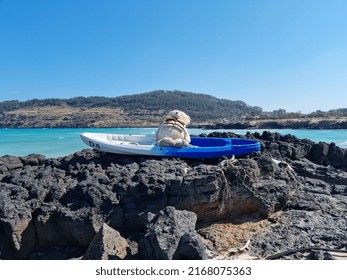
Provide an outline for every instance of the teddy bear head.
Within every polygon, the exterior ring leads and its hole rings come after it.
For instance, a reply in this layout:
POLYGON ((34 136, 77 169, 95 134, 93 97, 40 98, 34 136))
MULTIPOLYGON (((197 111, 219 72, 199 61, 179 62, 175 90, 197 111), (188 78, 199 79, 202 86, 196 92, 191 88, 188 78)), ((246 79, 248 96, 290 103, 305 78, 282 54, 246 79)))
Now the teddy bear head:
POLYGON ((178 110, 173 110, 168 113, 169 114, 165 117, 165 121, 167 121, 172 120, 177 121, 183 125, 186 126, 189 124, 191 119, 190 118, 187 114, 182 111, 178 110))

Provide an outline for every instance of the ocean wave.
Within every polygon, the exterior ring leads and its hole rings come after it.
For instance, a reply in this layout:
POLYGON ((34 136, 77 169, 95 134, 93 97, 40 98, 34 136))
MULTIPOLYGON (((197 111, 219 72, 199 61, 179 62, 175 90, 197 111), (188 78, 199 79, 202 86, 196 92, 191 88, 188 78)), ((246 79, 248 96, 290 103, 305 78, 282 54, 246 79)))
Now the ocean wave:
POLYGON ((337 143, 337 147, 338 146, 342 148, 347 148, 347 141, 345 141, 337 143))

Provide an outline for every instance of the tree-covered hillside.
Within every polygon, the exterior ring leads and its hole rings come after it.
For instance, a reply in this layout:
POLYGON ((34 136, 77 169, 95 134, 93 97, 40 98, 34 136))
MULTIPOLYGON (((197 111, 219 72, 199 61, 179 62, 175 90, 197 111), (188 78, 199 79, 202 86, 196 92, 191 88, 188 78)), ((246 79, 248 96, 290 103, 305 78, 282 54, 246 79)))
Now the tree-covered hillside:
POLYGON ((159 90, 150 92, 139 94, 121 96, 112 98, 104 97, 77 97, 69 99, 36 99, 25 101, 6 101, 0 103, 0 112, 4 112, 28 107, 57 106, 66 106, 82 108, 97 108, 101 107, 116 108, 124 110, 129 116, 134 115, 138 115, 141 110, 142 114, 146 111, 155 113, 159 111, 166 112, 173 109, 180 109, 190 115, 194 120, 198 121, 215 120, 225 118, 229 119, 238 118, 244 115, 249 115, 253 116, 262 114, 262 110, 260 107, 250 106, 241 101, 233 101, 225 99, 219 99, 207 94, 198 94, 180 91, 172 91, 159 90))
POLYGON ((154 91, 148 93, 124 96, 121 96, 114 99, 117 105, 130 113, 133 110, 147 110, 156 111, 161 110, 168 111, 174 109, 178 109, 184 111, 192 117, 192 119, 203 121, 206 120, 226 118, 230 119, 239 117, 243 115, 257 115, 261 114, 262 110, 260 107, 252 107, 241 101, 234 101, 223 99, 219 99, 206 94, 196 94, 179 91, 154 91))
POLYGON ((347 122, 347 109, 336 109, 325 112, 318 110, 310 114, 294 113, 287 112, 283 109, 275 110, 271 112, 263 112, 260 107, 248 105, 242 101, 235 101, 216 98, 210 95, 178 91, 159 90, 146 93, 121 96, 111 98, 94 96, 90 97, 76 97, 68 99, 51 98, 47 99, 34 99, 26 101, 19 101, 15 100, 0 102, 0 128, 4 128, 81 127, 157 127, 170 110, 177 109, 184 111, 191 117, 191 126, 201 127, 238 128, 286 128, 324 128, 345 129, 347 122))

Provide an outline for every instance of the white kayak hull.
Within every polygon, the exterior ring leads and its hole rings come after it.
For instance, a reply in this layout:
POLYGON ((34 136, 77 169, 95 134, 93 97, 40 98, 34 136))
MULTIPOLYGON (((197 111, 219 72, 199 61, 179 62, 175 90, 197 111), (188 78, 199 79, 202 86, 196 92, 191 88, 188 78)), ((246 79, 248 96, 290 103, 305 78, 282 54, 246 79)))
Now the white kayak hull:
POLYGON ((127 155, 138 155, 161 156, 191 158, 215 158, 225 156, 242 155, 251 153, 260 150, 260 145, 258 141, 246 139, 232 138, 222 138, 194 137, 191 138, 191 147, 161 147, 156 145, 154 136, 138 135, 108 134, 96 133, 81 133, 81 138, 84 143, 94 149, 104 152, 127 155))

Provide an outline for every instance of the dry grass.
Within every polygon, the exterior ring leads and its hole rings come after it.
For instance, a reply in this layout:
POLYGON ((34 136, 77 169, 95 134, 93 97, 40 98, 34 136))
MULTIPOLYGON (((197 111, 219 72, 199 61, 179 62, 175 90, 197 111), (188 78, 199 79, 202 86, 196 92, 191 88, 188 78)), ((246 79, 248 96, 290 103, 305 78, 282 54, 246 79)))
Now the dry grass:
POLYGON ((248 246, 247 243, 251 245, 253 236, 262 232, 266 231, 266 219, 261 221, 250 222, 250 221, 238 224, 236 223, 219 223, 210 225, 203 227, 198 230, 199 234, 203 237, 205 243, 212 248, 220 255, 216 258, 229 259, 238 258, 242 255, 248 259, 253 258, 253 257, 248 255, 245 250, 242 250, 243 247, 248 246))
POLYGON ((6 112, 9 120, 19 120, 22 122, 21 127, 44 127, 77 126, 82 125, 93 127, 132 127, 157 126, 160 122, 159 116, 146 115, 143 111, 140 116, 130 116, 129 114, 118 108, 109 108, 105 107, 97 108, 78 108, 66 106, 46 106, 44 107, 31 107, 23 108, 6 112))
MULTIPOLYGON (((131 112, 127 112, 119 108, 100 107, 94 108, 82 108, 66 106, 47 106, 41 107, 38 106, 34 107, 28 107, 5 112, 5 117, 2 121, 4 127, 83 127, 157 127, 163 119, 165 115, 164 110, 154 111, 137 109, 131 112)), ((266 123, 275 121, 282 124, 297 122, 309 122, 314 125, 322 121, 347 122, 347 117, 339 118, 313 118, 291 119, 266 119, 248 120, 250 126, 257 126, 266 123)), ((213 125, 221 121, 215 119, 207 122, 205 121, 200 122, 193 120, 190 126, 213 125)))

